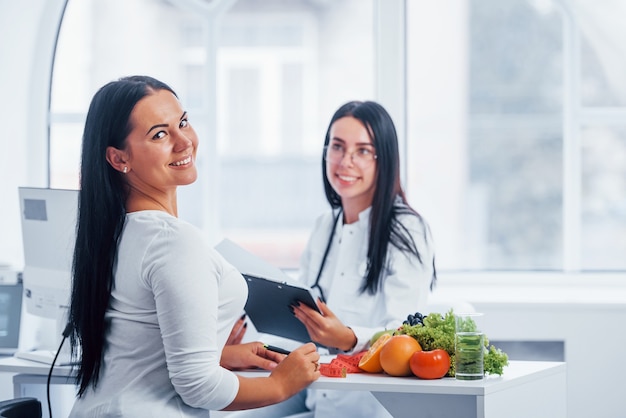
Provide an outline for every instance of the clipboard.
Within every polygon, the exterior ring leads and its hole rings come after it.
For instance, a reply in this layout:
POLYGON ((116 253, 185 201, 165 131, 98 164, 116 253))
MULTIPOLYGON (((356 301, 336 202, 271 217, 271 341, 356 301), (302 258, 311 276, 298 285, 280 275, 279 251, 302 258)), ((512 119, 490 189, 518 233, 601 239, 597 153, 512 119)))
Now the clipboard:
POLYGON ((244 273, 243 275, 248 285, 248 299, 244 309, 255 327, 260 332, 270 334, 306 343, 311 341, 305 326, 291 312, 290 306, 298 302, 302 303, 320 312, 309 289, 244 273))
POLYGON ((283 271, 261 259, 228 239, 224 239, 214 248, 243 275, 248 287, 248 299, 244 310, 258 332, 274 335, 301 342, 307 342, 311 341, 305 326, 291 312, 290 306, 298 301, 320 312, 310 289, 296 284, 290 284, 290 278, 283 271))

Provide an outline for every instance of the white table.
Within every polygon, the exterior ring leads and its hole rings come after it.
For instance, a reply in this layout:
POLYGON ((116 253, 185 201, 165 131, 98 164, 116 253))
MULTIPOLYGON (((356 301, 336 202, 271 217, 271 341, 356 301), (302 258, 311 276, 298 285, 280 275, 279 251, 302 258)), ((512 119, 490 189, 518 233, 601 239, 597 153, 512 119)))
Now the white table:
MULTIPOLYGON (((314 389, 349 390, 370 391, 393 416, 398 418, 421 417, 454 418, 518 418, 539 417, 566 418, 566 363, 557 362, 511 361, 509 366, 505 368, 503 376, 490 376, 478 381, 458 381, 452 378, 432 380, 423 380, 412 377, 399 378, 380 374, 370 374, 362 373, 350 374, 345 378, 334 378, 322 377, 310 386, 314 389)), ((0 360, 0 372, 17 373, 13 380, 16 396, 21 394, 21 384, 39 382, 45 384, 49 368, 44 364, 9 357, 0 360)), ((59 367, 54 370, 53 384, 72 384, 70 367, 59 367)), ((262 376, 269 373, 265 371, 244 371, 238 373, 244 376, 262 376)), ((328 358, 323 358, 322 362, 327 362, 328 358)))
MULTIPOLYGON (((561 362, 509 361, 510 365, 505 368, 503 376, 490 376, 478 381, 458 381, 453 378, 430 380, 422 380, 415 377, 393 377, 382 374, 370 374, 364 373, 350 374, 345 378, 336 378, 322 377, 310 386, 314 389, 349 390, 370 391, 393 416, 399 418, 427 417, 448 418, 518 418, 539 417, 566 418, 566 364, 561 362)), ((260 376, 268 373, 263 371, 247 371, 239 373, 246 376, 260 376)), ((327 358, 322 358, 322 362, 328 362, 327 358)))
MULTIPOLYGON (((22 388, 22 384, 46 384, 50 366, 46 364, 12 357, 5 357, 0 359, 0 372, 14 373, 13 380, 13 387, 14 397, 23 397, 22 388)), ((73 385, 74 381, 71 377, 71 368, 68 366, 57 366, 54 370, 51 379, 51 384, 69 384, 73 385)))

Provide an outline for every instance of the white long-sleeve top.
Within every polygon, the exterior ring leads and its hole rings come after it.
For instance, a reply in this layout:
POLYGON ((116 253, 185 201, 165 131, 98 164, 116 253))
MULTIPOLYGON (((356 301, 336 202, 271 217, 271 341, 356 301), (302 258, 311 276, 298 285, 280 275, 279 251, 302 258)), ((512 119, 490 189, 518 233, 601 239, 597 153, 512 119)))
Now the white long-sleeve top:
MULTIPOLYGON (((367 348, 369 341, 375 332, 385 329, 394 329, 401 325, 408 315, 425 310, 433 275, 434 245, 428 225, 423 219, 413 215, 401 215, 398 220, 408 229, 419 251, 421 262, 414 255, 410 255, 389 244, 382 288, 374 295, 360 292, 366 274, 370 208, 360 213, 357 222, 345 225, 339 220, 332 238, 332 244, 319 282, 329 307, 345 325, 351 327, 358 339, 353 353, 367 348)), ((367 393, 308 390, 307 407, 314 408, 316 417, 340 416, 345 417, 384 417, 389 416, 371 394, 367 393)), ((318 218, 311 236, 301 259, 300 281, 311 287, 315 282, 330 235, 335 217, 329 212, 318 218)))
POLYGON ((70 417, 209 417, 209 410, 219 410, 230 404, 236 396, 239 386, 237 376, 219 365, 222 350, 231 329, 244 306, 247 298, 247 287, 242 276, 213 249, 206 244, 199 231, 193 226, 162 211, 142 211, 128 214, 119 245, 112 293, 105 320, 109 322, 103 366, 97 388, 88 390, 75 404, 70 417))

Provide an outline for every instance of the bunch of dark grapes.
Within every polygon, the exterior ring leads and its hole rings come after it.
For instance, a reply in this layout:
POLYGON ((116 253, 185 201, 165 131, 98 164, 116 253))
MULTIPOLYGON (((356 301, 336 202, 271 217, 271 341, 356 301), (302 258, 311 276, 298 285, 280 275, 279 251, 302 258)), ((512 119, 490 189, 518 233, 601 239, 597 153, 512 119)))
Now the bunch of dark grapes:
POLYGON ((406 320, 402 322, 404 323, 403 324, 412 326, 417 325, 423 325, 423 321, 426 316, 422 315, 420 312, 416 312, 416 313, 408 315, 406 320))

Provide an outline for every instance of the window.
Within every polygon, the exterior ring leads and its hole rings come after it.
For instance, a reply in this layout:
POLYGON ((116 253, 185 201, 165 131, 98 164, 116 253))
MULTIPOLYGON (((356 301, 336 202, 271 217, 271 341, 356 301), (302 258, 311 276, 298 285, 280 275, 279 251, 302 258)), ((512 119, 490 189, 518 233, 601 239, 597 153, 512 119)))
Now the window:
POLYGON ((582 0, 444 0, 432 1, 340 0, 336 1, 286 0, 253 0, 194 2, 179 0, 69 0, 55 60, 51 110, 50 165, 52 187, 77 187, 82 126, 90 98, 103 82, 132 73, 147 73, 168 82, 179 94, 200 137, 200 178, 194 185, 179 189, 181 216, 200 226, 214 242, 225 235, 278 266, 295 268, 316 216, 327 209, 320 172, 322 142, 328 121, 337 106, 354 99, 379 99, 387 94, 376 72, 393 65, 387 53, 397 46, 394 39, 381 37, 377 17, 381 11, 397 10, 406 23, 406 102, 394 103, 404 119, 396 120, 404 147, 402 152, 408 200, 430 222, 436 242, 439 271, 535 270, 541 271, 626 270, 626 135, 626 71, 625 30, 617 18, 626 12, 582 0))
POLYGON ((371 2, 345 1, 335 3, 299 2, 278 2, 259 8, 254 1, 239 0, 221 21, 218 51, 218 104, 217 108, 220 178, 220 225, 224 234, 259 255, 282 267, 296 267, 315 217, 328 207, 323 192, 320 167, 322 146, 327 122, 336 108, 344 102, 357 98, 371 98, 373 87, 373 35, 371 2), (351 19, 340 19, 349 12, 351 19))
POLYGON ((409 72, 408 127, 409 194, 415 205, 431 222, 437 243, 439 268, 451 270, 606 270, 626 268, 622 255, 626 249, 626 186, 624 111, 625 84, 616 74, 625 72, 626 62, 621 40, 626 32, 602 7, 585 10, 582 2, 472 0, 459 7, 459 2, 407 2, 409 72), (622 55, 615 54, 615 48, 622 48, 622 55))

